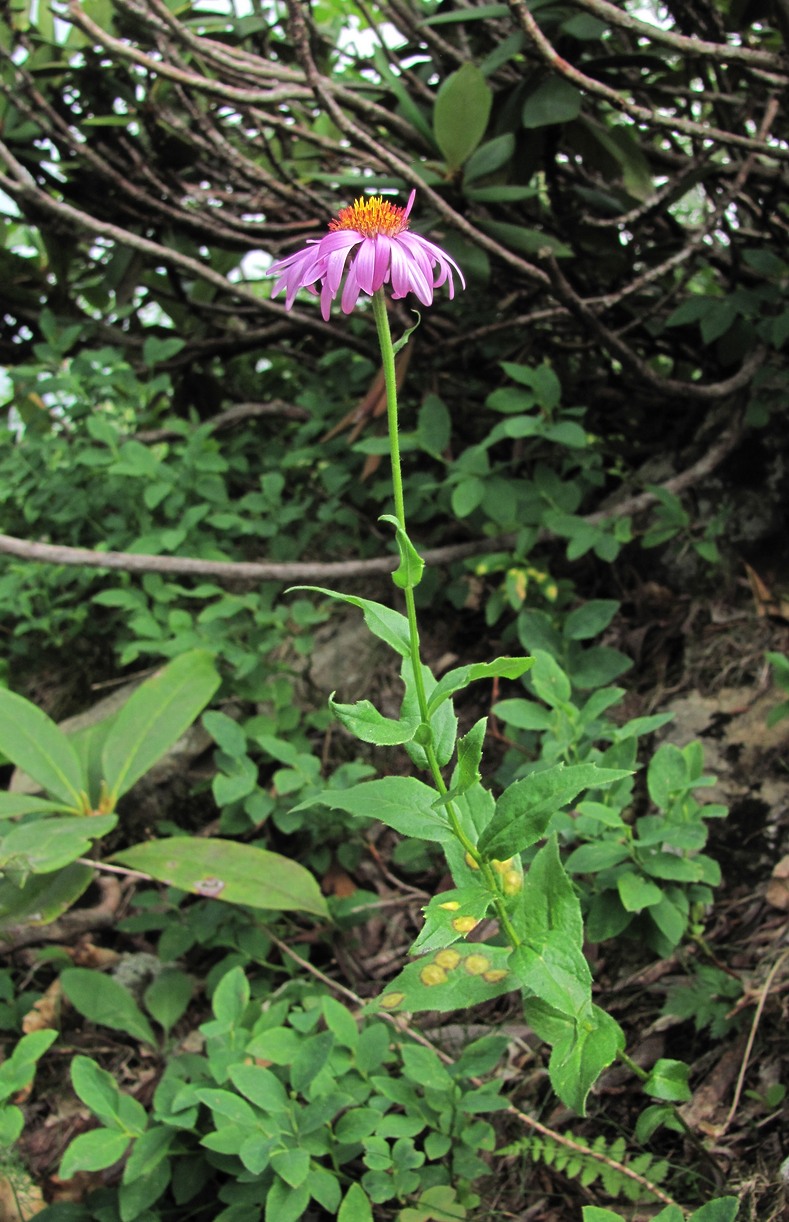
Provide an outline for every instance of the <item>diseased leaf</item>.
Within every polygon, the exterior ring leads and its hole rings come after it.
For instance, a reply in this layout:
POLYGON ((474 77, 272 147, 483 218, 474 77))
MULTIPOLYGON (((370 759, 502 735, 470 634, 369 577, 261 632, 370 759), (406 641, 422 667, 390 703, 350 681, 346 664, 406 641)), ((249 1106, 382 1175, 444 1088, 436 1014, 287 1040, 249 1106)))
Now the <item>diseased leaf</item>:
POLYGON ((445 1012, 468 1007, 493 998, 518 987, 517 981, 508 968, 509 948, 479 944, 459 944, 436 951, 409 964, 392 982, 388 983, 383 993, 364 1007, 367 1013, 381 1010, 414 1012, 429 1010, 445 1012))
POLYGON ((315 878, 300 864, 284 856, 250 845, 217 838, 172 837, 138 845, 115 854, 112 860, 141 871, 160 881, 194 894, 255 908, 277 911, 301 911, 324 917, 328 915, 328 910, 315 878))

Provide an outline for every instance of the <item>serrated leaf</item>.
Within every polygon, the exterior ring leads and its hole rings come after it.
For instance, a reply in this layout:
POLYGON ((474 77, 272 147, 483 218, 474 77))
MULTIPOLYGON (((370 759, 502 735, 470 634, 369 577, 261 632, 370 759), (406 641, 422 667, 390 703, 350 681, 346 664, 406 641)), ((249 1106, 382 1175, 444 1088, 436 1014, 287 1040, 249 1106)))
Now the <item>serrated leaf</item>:
POLYGON ((561 1100, 580 1114, 584 1116, 587 1095, 603 1069, 610 1065, 625 1042, 621 1029, 611 1017, 594 1005, 581 1023, 557 1012, 540 1000, 527 998, 524 1004, 524 1013, 526 1020, 540 1038, 553 1045, 548 1068, 552 1087, 561 1100))
POLYGON ((598 789, 632 774, 630 770, 599 768, 594 763, 568 766, 558 765, 515 782, 498 799, 494 816, 480 838, 479 848, 489 856, 504 859, 523 851, 543 837, 552 816, 585 789, 598 789))
POLYGON ((436 791, 416 778, 390 776, 362 783, 344 790, 326 790, 293 808, 296 812, 319 804, 335 810, 342 810, 351 815, 380 821, 403 835, 444 843, 452 841, 455 837, 444 813, 435 806, 438 796, 436 791))
POLYGON ((518 987, 517 982, 508 967, 510 948, 490 946, 486 944, 456 944, 411 963, 387 986, 382 994, 364 1007, 367 1013, 383 1010, 416 1012, 426 1010, 445 1012, 468 1007, 489 1000, 518 987))
POLYGON ((117 715, 104 743, 102 761, 105 783, 113 803, 153 766, 180 737, 202 711, 219 687, 220 679, 211 654, 204 650, 193 650, 177 658, 140 685, 117 715))
POLYGON ((61 800, 68 809, 82 811, 81 794, 86 786, 77 756, 68 738, 44 712, 22 697, 4 688, 0 688, 0 752, 49 793, 61 800))
POLYGON ((425 923, 411 949, 411 953, 420 955, 449 946, 468 935, 484 917, 495 898, 488 889, 481 884, 439 893, 431 898, 424 911, 425 923))
POLYGON ((338 721, 357 738, 364 742, 382 746, 401 745, 411 741, 420 724, 419 717, 395 720, 384 716, 367 700, 359 701, 351 705, 341 704, 333 700, 333 693, 329 699, 329 705, 338 721))
POLYGON ((480 69, 469 61, 443 81, 436 97, 433 116, 433 131, 436 142, 445 160, 449 171, 454 172, 466 161, 480 143, 487 127, 493 98, 492 91, 480 69))
POLYGON ((255 908, 277 911, 301 911, 324 917, 328 915, 326 903, 313 876, 300 864, 284 856, 246 844, 217 838, 173 837, 159 841, 150 841, 116 853, 112 860, 141 871, 160 881, 194 894, 255 908))
POLYGON ((475 663, 456 668, 446 673, 438 683, 428 698, 428 711, 431 715, 444 700, 468 686, 471 682, 499 677, 515 681, 532 668, 535 658, 527 657, 500 657, 488 663, 475 663))
POLYGON ((366 624, 371 632, 403 657, 410 656, 410 639, 407 620, 405 616, 382 604, 373 601, 315 586, 293 586, 287 592, 304 590, 320 594, 356 607, 362 611, 366 624))

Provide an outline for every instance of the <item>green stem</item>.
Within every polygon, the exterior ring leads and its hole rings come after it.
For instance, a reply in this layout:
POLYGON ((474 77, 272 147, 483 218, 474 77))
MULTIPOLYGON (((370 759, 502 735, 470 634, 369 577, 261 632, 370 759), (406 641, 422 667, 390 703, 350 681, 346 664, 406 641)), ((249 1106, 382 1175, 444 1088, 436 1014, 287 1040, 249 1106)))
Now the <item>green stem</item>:
MULTIPOLYGON (((388 317, 384 289, 379 289, 372 296, 373 310, 382 360, 385 386, 395 515, 403 531, 407 533, 399 438, 399 426, 395 354, 388 317)), ((409 636, 410 654, 421 721, 427 725, 431 723, 422 669, 420 643, 414 594, 410 586, 404 590, 409 636)), ((476 863, 487 885, 495 895, 498 889, 495 872, 488 862, 482 858, 476 846, 465 833, 452 800, 445 802, 447 816, 455 836, 471 859, 476 863)), ((496 898, 495 905, 501 929, 514 948, 521 943, 511 922, 502 898, 496 898)), ((425 752, 430 772, 435 786, 441 797, 445 797, 448 791, 432 745, 427 745, 425 752)))

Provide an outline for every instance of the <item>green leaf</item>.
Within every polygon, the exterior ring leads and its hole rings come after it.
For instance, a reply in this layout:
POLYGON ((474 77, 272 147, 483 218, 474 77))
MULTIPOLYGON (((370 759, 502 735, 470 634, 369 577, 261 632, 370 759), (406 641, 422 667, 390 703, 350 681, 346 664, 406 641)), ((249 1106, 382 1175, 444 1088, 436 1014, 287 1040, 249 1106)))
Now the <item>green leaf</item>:
POLYGON ((534 91, 527 97, 522 110, 521 120, 524 127, 531 129, 568 122, 576 118, 581 111, 582 95, 580 91, 561 76, 553 76, 540 83, 534 91))
POLYGON ((104 1129, 97 1129, 79 1135, 69 1145, 62 1158, 58 1173, 60 1178, 64 1180, 71 1179, 79 1171, 95 1172, 106 1169, 120 1160, 128 1148, 131 1138, 125 1134, 104 1129))
POLYGON ((141 1178, 149 1176, 166 1158, 175 1135, 175 1129, 162 1125, 157 1125, 148 1129, 137 1138, 124 1168, 123 1183, 127 1185, 141 1178))
POLYGON ((609 599, 594 599, 586 602, 569 613, 566 618, 563 625, 563 635, 570 640, 580 640, 592 638, 602 632, 607 628, 620 606, 619 600, 609 599))
POLYGON ((51 875, 32 875, 21 888, 6 880, 0 881, 0 930, 16 925, 44 926, 55 920, 73 905, 87 889, 96 874, 91 867, 74 864, 51 875))
POLYGON ((477 221, 478 227, 511 249, 527 255, 538 256, 551 255, 557 259, 571 257, 573 253, 572 248, 550 233, 524 226, 482 218, 477 221))
POLYGON ((112 860, 193 894, 260 909, 279 911, 301 911, 324 917, 328 915, 327 905, 313 876, 300 864, 278 854, 249 845, 217 838, 172 837, 164 840, 147 842, 115 854, 112 860))
POLYGON ((271 1165, 278 1175, 292 1188, 298 1188, 306 1180, 310 1166, 310 1156, 307 1150, 292 1147, 275 1151, 271 1156, 271 1165))
POLYGON ((457 745, 457 767, 453 780, 451 797, 459 796, 481 781, 480 766, 488 718, 484 717, 475 723, 465 736, 461 737, 457 745))
POLYGON ((366 624, 371 632, 403 657, 410 656, 410 639, 407 620, 405 616, 379 603, 315 586, 294 586, 286 592, 305 590, 320 594, 356 607, 362 611, 366 624))
POLYGON ((354 1183, 349 1188, 342 1201, 337 1214, 337 1222, 373 1222, 372 1206, 368 1197, 361 1185, 354 1183))
POLYGON ((113 829, 117 822, 117 815, 50 818, 20 825, 0 840, 0 869, 11 869, 24 875, 52 873, 69 865, 91 848, 93 841, 113 829))
POLYGON ((240 1023, 250 1001, 251 993, 249 982, 241 965, 236 965, 223 975, 213 993, 211 1000, 213 1014, 219 1022, 232 1026, 240 1023))
POLYGON ((689 1222, 734 1222, 739 1211, 739 1202, 737 1197, 729 1196, 708 1202, 692 1214, 689 1222))
POLYGON ((433 129, 435 139, 450 172, 456 171, 469 157, 480 143, 487 127, 493 98, 492 91, 480 69, 469 61, 444 80, 437 94, 433 114, 433 129))
MULTIPOLYGON (((515 137, 512 132, 508 132, 480 145, 466 162, 464 174, 464 188, 473 181, 490 175, 501 169, 511 158, 515 149, 515 137)), ((526 188, 527 192, 533 189, 526 188)))
POLYGON ((442 892, 432 897, 424 911, 425 923, 411 949, 412 954, 423 954, 449 946, 470 933, 486 914, 494 898, 489 889, 481 884, 442 892))
POLYGON ((594 763, 568 766, 558 765, 544 771, 532 774, 508 787, 498 800, 493 818, 482 834, 479 843, 480 849, 489 856, 504 859, 523 851, 542 838, 552 816, 585 789, 598 789, 632 774, 629 770, 599 768, 594 763))
POLYGON ((30 702, 0 686, 0 752, 48 792, 64 802, 68 809, 82 811, 82 793, 87 786, 76 754, 68 738, 46 714, 30 702))
POLYGON ((120 1131, 127 1135, 142 1135, 147 1122, 145 1110, 136 1099, 121 1092, 112 1076, 88 1057, 76 1055, 71 1066, 71 1078, 76 1093, 106 1127, 120 1131))
MULTIPOLYGON (((287 1113, 290 1105, 289 1095, 282 1083, 271 1070, 259 1065, 237 1064, 230 1067, 229 1074, 231 1080, 241 1094, 252 1103, 268 1113, 287 1113)), ((249 1055, 256 1055, 251 1044, 247 1048, 249 1055)), ((265 1031, 258 1040, 266 1035, 265 1031)))
POLYGON ((220 680, 211 654, 203 650, 194 650, 178 657, 147 680, 135 691, 116 717, 104 745, 102 757, 105 782, 113 803, 157 762, 188 728, 210 700, 219 686, 220 680))
MULTIPOLYGON (((410 757, 418 767, 428 770, 431 766, 424 748, 427 742, 431 742, 439 768, 445 766, 451 759, 455 750, 458 723, 451 702, 445 700, 429 716, 429 723, 419 727, 412 740, 404 744, 410 757)), ((401 708, 401 717, 407 721, 419 716, 419 701, 414 672, 410 658, 405 658, 401 667, 401 675, 405 688, 405 692, 401 708)), ((437 685, 435 678, 426 664, 420 663, 423 686, 428 705, 437 685)))
POLYGON ((420 723, 419 716, 396 720, 385 717, 366 699, 350 705, 334 702, 333 693, 329 698, 329 705, 336 718, 357 738, 364 742, 382 746, 400 745, 412 741, 420 723))
POLYGON ((684 1103, 690 1100, 692 1096, 688 1082, 689 1066, 683 1061, 660 1058, 653 1067, 643 1087, 644 1091, 652 1097, 668 1102, 679 1103, 684 1103))
POLYGON ((404 835, 444 843, 454 840, 454 836, 445 815, 435 807, 438 797, 436 791, 416 778, 391 776, 362 783, 344 790, 326 790, 294 807, 295 812, 317 805, 322 805, 334 810, 342 810, 353 816, 378 820, 404 835))
POLYGON ((617 877, 617 889, 623 906, 627 912, 639 912, 648 907, 660 903, 663 897, 663 893, 660 888, 632 870, 628 870, 617 877))
POLYGON ((470 664, 448 671, 437 684, 428 700, 428 713, 432 714, 443 701, 475 681, 500 677, 515 681, 532 668, 535 659, 528 657, 499 657, 491 662, 470 664))
POLYGON ((531 679, 534 690, 538 697, 552 708, 561 708, 567 705, 571 698, 572 686, 569 677, 551 654, 541 649, 534 649, 534 663, 531 679))
POLYGON ((70 968, 61 973, 60 980, 64 992, 77 1011, 90 1021, 125 1033, 156 1047, 157 1041, 151 1026, 127 989, 111 977, 94 970, 79 968, 70 968))
POLYGON ((553 1045, 548 1069, 552 1087, 562 1101, 581 1115, 585 1114, 586 1099, 591 1088, 604 1068, 610 1065, 625 1042, 621 1029, 611 1017, 594 1005, 581 1023, 556 1012, 539 999, 525 999, 524 1012, 526 1020, 539 1037, 553 1045))
POLYGON ((187 1010, 193 991, 193 980, 178 968, 164 967, 145 991, 144 996, 145 1006, 149 1013, 164 1030, 167 1035, 172 1028, 180 1019, 187 1010))
POLYGON ((424 561, 416 550, 409 537, 399 521, 394 515, 387 514, 379 516, 379 521, 386 521, 395 527, 397 545, 400 557, 400 563, 397 569, 392 573, 392 579, 395 585, 402 589, 413 589, 420 583, 424 568, 424 561))
POLYGON ((34 1078, 38 1061, 58 1037, 58 1032, 48 1029, 28 1033, 20 1038, 7 1058, 0 1065, 0 1102, 5 1102, 14 1095, 30 1086, 34 1078))
POLYGON ((445 1012, 468 1007, 497 997, 519 986, 508 966, 510 948, 480 944, 456 944, 411 963, 389 984, 381 995, 365 1006, 366 1013, 382 1010, 415 1012, 426 1010, 445 1012))
POLYGON ((0 819, 10 819, 22 815, 34 813, 73 813, 73 805, 49 800, 21 793, 0 792, 0 819))

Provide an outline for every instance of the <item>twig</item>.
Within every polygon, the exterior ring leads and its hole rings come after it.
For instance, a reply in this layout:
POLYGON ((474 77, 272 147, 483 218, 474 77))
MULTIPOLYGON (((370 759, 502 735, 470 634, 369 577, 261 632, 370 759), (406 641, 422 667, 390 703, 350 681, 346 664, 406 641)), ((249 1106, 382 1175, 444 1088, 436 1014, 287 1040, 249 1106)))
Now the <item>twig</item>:
POLYGON ((738 1108, 744 1084, 746 1073, 756 1034, 772 982, 779 968, 789 955, 789 950, 785 950, 776 961, 769 973, 762 988, 747 1041, 731 1107, 722 1128, 715 1135, 720 1136, 726 1133, 733 1120, 738 1108))
MULTIPOLYGON (((219 581, 273 581, 285 583, 320 580, 342 580, 347 578, 392 572, 398 563, 396 556, 381 556, 368 559, 333 562, 221 562, 189 557, 156 555, 96 550, 35 542, 0 533, 0 552, 39 563, 136 572, 158 572, 173 575, 190 575, 213 578, 219 581)), ((677 493, 693 485, 712 471, 733 449, 744 433, 742 423, 735 422, 708 448, 697 462, 659 486, 662 490, 677 493)), ((513 532, 502 535, 424 550, 422 557, 428 565, 442 565, 512 547, 517 537, 513 532)), ((590 524, 598 524, 612 518, 637 514, 658 501, 658 495, 650 490, 625 497, 580 519, 590 524)), ((554 536, 543 528, 537 539, 542 543, 554 536)))

